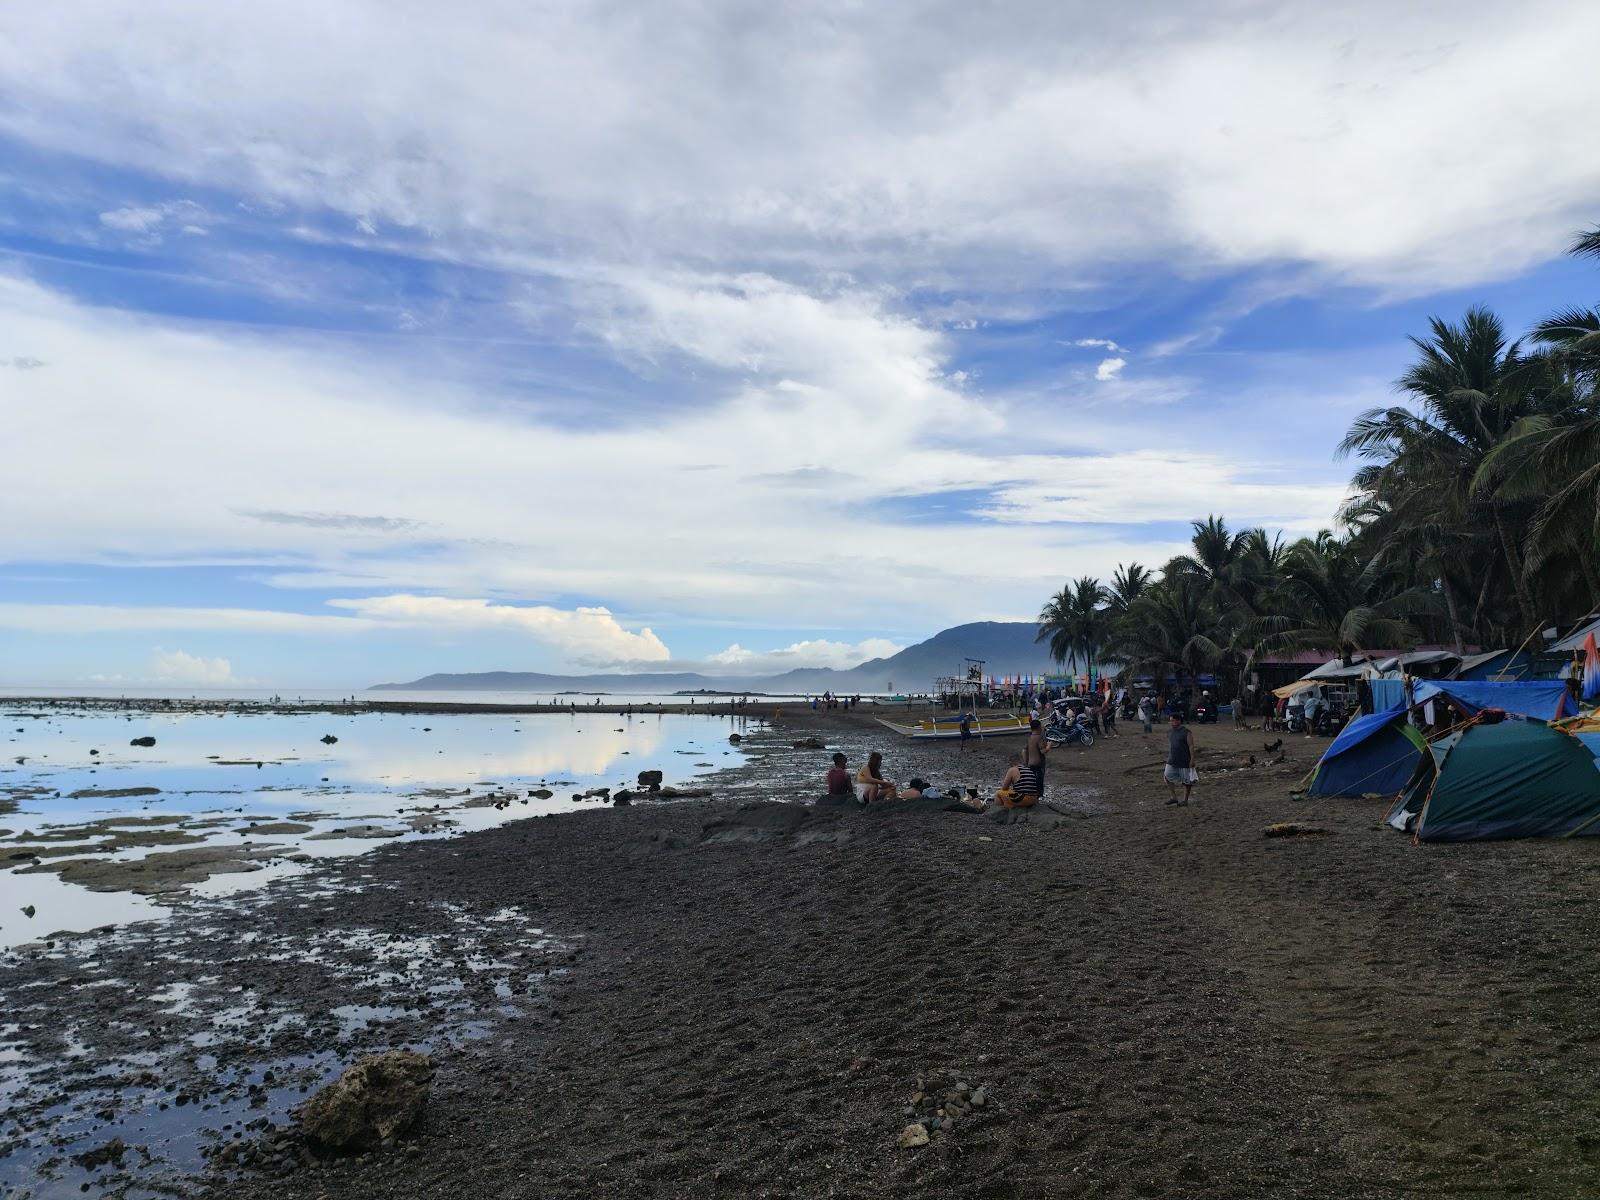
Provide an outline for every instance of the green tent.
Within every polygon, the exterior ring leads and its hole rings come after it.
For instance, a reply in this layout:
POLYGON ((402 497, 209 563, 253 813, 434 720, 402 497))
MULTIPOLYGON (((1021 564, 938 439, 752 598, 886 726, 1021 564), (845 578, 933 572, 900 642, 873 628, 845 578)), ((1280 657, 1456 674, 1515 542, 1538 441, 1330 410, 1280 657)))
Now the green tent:
POLYGON ((1394 827, 1415 832, 1420 841, 1447 841, 1586 834, 1600 835, 1600 764, 1581 740, 1538 721, 1508 720, 1493 724, 1474 724, 1431 743, 1388 819, 1394 827))

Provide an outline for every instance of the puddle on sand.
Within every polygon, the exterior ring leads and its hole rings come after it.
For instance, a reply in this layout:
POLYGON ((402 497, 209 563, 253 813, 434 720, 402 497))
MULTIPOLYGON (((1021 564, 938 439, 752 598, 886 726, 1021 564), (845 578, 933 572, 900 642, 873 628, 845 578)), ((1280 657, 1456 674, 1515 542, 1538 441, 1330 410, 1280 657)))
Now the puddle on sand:
POLYGON ((749 733, 761 723, 752 719, 664 714, 497 714, 165 713, 9 703, 15 711, 0 736, 0 946, 15 945, 57 932, 160 917, 177 894, 234 894, 303 872, 319 858, 357 854, 394 841, 446 837, 519 819, 609 803, 605 797, 572 798, 598 788, 636 787, 640 770, 661 769, 668 787, 692 787, 707 768, 688 758, 739 766, 744 756, 727 742, 729 732, 749 733), (155 746, 129 745, 149 735, 155 746))
POLYGON ((0 994, 6 998, 0 1033, 0 1200, 46 1200, 89 1193, 122 1197, 182 1195, 197 1176, 243 1168, 270 1173, 293 1171, 305 1151, 291 1139, 272 1136, 289 1123, 291 1110, 361 1054, 402 1046, 446 1057, 460 1044, 492 1038, 503 1022, 521 1018, 551 978, 564 972, 577 944, 550 937, 515 907, 485 913, 437 901, 408 914, 408 932, 393 936, 366 925, 351 911, 360 890, 309 879, 291 883, 309 922, 289 928, 253 917, 265 897, 193 902, 183 923, 149 923, 0 954, 0 994))

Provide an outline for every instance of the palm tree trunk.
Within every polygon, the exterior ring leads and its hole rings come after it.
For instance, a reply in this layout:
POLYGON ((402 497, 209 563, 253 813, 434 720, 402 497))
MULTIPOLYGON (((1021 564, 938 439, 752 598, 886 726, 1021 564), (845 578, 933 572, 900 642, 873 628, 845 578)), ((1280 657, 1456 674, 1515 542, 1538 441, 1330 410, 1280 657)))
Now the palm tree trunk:
POLYGON ((1462 655, 1464 651, 1461 626, 1453 589, 1447 576, 1441 573, 1440 584, 1446 603, 1454 650, 1457 655, 1462 655))
POLYGON ((1474 607, 1473 629, 1482 637, 1484 631, 1483 616, 1483 610, 1486 603, 1490 584, 1493 577, 1492 571, 1486 570, 1474 607))
POLYGON ((1593 611, 1600 603, 1600 573, 1590 555, 1580 552, 1573 555, 1579 563, 1583 571, 1589 594, 1585 602, 1588 607, 1588 611, 1593 611))
POLYGON ((1539 620, 1529 593, 1521 562, 1506 522, 1503 510, 1497 506, 1494 511, 1494 518, 1505 558, 1512 575, 1513 584, 1524 625, 1539 620))

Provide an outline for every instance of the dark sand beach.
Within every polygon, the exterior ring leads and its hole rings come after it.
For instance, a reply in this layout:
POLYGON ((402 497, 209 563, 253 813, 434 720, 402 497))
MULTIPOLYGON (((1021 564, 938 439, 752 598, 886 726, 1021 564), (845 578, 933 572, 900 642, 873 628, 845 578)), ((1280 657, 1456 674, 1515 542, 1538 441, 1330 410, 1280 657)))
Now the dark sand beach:
MULTIPOLYGON (((0 983, 12 997, 50 997, 51 1018, 12 1013, 29 1044, 43 1049, 69 1017, 133 1046, 160 1021, 183 1033, 182 1017, 153 1013, 148 997, 186 971, 207 991, 267 996, 298 1023, 248 1021, 205 1045, 212 1061, 150 1060, 144 1086, 192 1092, 195 1107, 244 1102, 253 1061, 298 1055, 306 1087, 364 1051, 422 1043, 438 1069, 423 1120, 400 1144, 361 1159, 316 1159, 263 1119, 211 1137, 206 1172, 166 1194, 255 1198, 700 1196, 1215 1197, 1591 1196, 1600 1191, 1600 1037, 1594 1027, 1600 846, 1591 840, 1419 846, 1381 825, 1382 801, 1304 802, 1290 796, 1326 742, 1290 737, 1277 764, 1258 733, 1199 727, 1203 780, 1193 807, 1169 808, 1159 778, 1164 738, 1130 728, 1088 751, 1058 750, 1048 772, 1055 809, 1014 824, 909 805, 850 812, 739 811, 752 801, 809 799, 829 754, 792 744, 815 737, 858 761, 878 747, 892 776, 992 786, 1017 740, 990 740, 962 759, 953 743, 909 743, 856 714, 796 712, 749 740, 750 764, 712 777, 716 799, 579 812, 332 862, 311 881, 284 881, 189 928, 176 920, 96 953, 91 970, 67 942, 6 961, 0 983), (918 1092, 962 1085, 984 1097, 919 1149, 896 1148, 918 1092), (421 941, 432 963, 388 972, 382 947, 421 941), (464 982, 462 1002, 440 1006, 432 975, 441 957, 464 982), (1267 839, 1262 828, 1280 820, 1319 826, 1325 834, 1267 839), (127 980, 129 988, 79 986, 88 971, 127 980), (350 1023, 334 1012, 354 1002, 378 1014, 350 1023), (364 942, 328 940, 344 926, 376 932, 364 942), (248 934, 270 929, 271 955, 248 934)), ((118 1195, 115 1169, 94 1168, 95 1190, 118 1195)), ((136 1152, 117 1160, 135 1178, 136 1152)))

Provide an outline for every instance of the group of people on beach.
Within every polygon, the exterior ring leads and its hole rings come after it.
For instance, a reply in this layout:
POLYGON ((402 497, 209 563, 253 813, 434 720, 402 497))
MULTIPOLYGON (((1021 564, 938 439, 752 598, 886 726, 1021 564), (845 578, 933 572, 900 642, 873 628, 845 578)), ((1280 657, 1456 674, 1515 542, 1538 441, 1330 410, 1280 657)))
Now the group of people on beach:
POLYGON ((860 695, 840 697, 828 691, 819 696, 811 696, 809 701, 812 711, 842 709, 848 711, 860 704, 860 695))
MULTIPOLYGON (((882 801, 927 798, 949 799, 980 811, 990 804, 973 789, 941 791, 919 778, 910 779, 904 789, 884 774, 882 752, 872 751, 864 765, 851 776, 846 755, 836 751, 826 777, 827 795, 833 799, 848 798, 863 806, 882 801)), ((1013 754, 992 802, 1007 808, 1028 808, 1038 804, 1045 794, 1046 762, 1053 745, 1045 736, 1042 722, 1037 716, 1030 720, 1027 747, 1019 754, 1013 754)), ((1168 749, 1163 776, 1169 792, 1168 805, 1187 806, 1199 777, 1196 767, 1197 751, 1194 735, 1181 708, 1169 709, 1168 749)))

